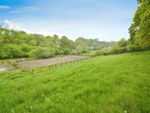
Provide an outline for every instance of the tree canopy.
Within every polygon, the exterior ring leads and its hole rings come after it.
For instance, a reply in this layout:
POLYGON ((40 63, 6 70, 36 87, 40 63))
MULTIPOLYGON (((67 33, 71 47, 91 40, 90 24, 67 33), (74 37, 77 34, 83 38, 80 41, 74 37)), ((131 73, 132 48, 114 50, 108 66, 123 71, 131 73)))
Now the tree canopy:
POLYGON ((78 39, 74 41, 65 36, 60 37, 57 35, 56 34, 52 36, 44 36, 40 34, 28 34, 25 32, 21 31, 17 31, 5 29, 0 27, 0 58, 12 58, 29 57, 44 58, 51 57, 55 55, 68 54, 78 54, 92 50, 105 48, 112 47, 115 45, 115 42, 103 42, 96 39, 92 39, 78 38, 78 39))
POLYGON ((130 37, 128 46, 129 50, 137 50, 150 49, 150 0, 138 0, 138 4, 139 4, 138 8, 134 16, 132 24, 130 28, 129 29, 130 37))

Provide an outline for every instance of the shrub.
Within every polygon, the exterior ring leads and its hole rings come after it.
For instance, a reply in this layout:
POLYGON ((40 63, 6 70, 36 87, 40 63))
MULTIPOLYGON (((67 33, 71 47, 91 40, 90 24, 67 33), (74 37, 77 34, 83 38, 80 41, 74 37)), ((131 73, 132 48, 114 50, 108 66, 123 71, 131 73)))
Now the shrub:
POLYGON ((71 53, 71 50, 68 48, 64 48, 63 50, 63 54, 67 54, 71 53))
POLYGON ((24 53, 21 48, 21 46, 14 44, 5 44, 1 46, 0 54, 0 58, 15 58, 24 57, 24 53))
POLYGON ((106 55, 113 54, 113 53, 112 49, 106 49, 104 50, 100 50, 96 52, 95 56, 102 55, 106 55))
POLYGON ((52 53, 51 50, 48 48, 44 48, 40 47, 34 50, 30 53, 31 56, 37 58, 47 58, 55 56, 54 55, 53 51, 52 53))

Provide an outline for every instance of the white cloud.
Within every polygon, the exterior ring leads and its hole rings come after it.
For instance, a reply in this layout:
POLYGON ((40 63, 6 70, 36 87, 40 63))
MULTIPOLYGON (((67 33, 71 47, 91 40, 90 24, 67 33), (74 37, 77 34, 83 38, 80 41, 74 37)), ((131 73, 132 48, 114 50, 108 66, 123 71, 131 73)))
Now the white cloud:
POLYGON ((0 5, 0 9, 10 9, 10 7, 5 5, 0 5))
POLYGON ((21 25, 21 24, 13 22, 9 20, 2 20, 4 21, 0 21, 0 26, 7 29, 11 29, 19 31, 23 31, 28 32, 30 31, 28 30, 21 25))

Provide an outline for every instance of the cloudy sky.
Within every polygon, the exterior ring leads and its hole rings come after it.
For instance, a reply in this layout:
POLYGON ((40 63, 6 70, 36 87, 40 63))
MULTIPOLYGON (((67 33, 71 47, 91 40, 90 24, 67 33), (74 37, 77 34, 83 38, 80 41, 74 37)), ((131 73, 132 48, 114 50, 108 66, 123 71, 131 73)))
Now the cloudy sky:
POLYGON ((136 10, 138 5, 137 4, 136 0, 0 0, 0 22, 7 22, 7 24, 11 24, 12 29, 14 24, 15 28, 19 28, 31 33, 40 33, 46 35, 54 35, 52 34, 65 35, 67 36, 71 39, 75 39, 78 37, 82 36, 88 38, 97 38, 100 40, 104 40, 109 41, 114 40, 118 40, 123 37, 127 38, 129 37, 128 30, 129 27, 131 23, 134 13, 136 10))

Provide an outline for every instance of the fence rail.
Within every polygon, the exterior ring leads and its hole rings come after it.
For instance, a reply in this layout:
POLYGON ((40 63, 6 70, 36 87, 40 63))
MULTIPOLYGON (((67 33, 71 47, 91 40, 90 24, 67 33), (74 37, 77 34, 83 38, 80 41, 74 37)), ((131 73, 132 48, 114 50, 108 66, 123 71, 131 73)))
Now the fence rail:
POLYGON ((34 62, 30 61, 25 62, 15 63, 14 66, 15 68, 20 70, 23 71, 28 71, 32 73, 37 73, 43 71, 49 70, 50 69, 54 69, 58 67, 59 66, 61 66, 65 64, 69 64, 77 62, 83 61, 90 58, 86 57, 81 57, 77 56, 73 56, 71 57, 61 57, 54 59, 55 58, 51 59, 48 60, 49 59, 38 60, 35 61, 36 64, 37 62, 38 66, 32 66, 34 67, 30 66, 30 64, 31 62, 34 63, 34 62), (41 65, 39 64, 44 62, 46 61, 44 60, 48 61, 46 63, 46 65, 42 64, 41 65), (54 63, 53 60, 56 60, 54 63), (41 61, 39 62, 37 61, 41 61))

